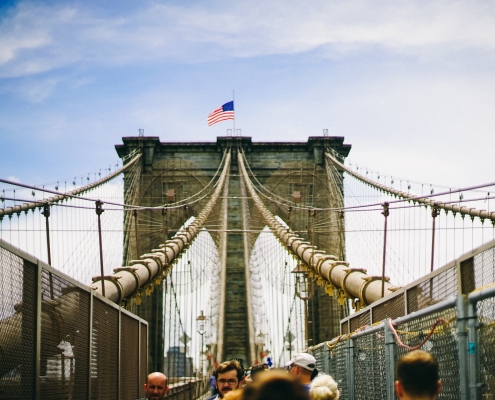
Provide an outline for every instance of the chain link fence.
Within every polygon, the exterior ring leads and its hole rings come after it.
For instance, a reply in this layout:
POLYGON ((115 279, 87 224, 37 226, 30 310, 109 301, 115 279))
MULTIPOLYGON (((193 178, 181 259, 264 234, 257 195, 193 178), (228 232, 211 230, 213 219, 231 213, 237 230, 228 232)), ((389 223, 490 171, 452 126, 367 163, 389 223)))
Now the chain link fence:
POLYGON ((31 256, 0 240, 0 356, 0 399, 46 399, 107 399, 134 400, 143 396, 143 385, 146 379, 148 325, 145 321, 126 311, 91 290, 31 256))
POLYGON ((342 400, 375 399, 397 399, 394 392, 395 364, 399 358, 409 350, 406 346, 413 347, 421 345, 421 349, 431 352, 439 360, 442 388, 439 399, 480 400, 495 400, 495 240, 483 246, 419 280, 399 289, 392 295, 379 301, 341 321, 341 336, 313 347, 307 350, 316 357, 319 371, 331 375, 338 384, 342 400))

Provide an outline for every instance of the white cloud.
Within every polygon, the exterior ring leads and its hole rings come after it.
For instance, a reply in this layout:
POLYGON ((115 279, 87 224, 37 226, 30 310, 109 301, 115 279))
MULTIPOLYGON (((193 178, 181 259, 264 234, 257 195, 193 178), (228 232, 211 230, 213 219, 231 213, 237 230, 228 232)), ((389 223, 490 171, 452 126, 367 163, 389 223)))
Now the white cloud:
POLYGON ((54 79, 43 79, 45 80, 40 80, 25 82, 18 86, 18 90, 24 98, 32 102, 36 103, 40 102, 44 100, 52 94, 60 80, 54 79))
POLYGON ((414 1, 402 2, 390 1, 372 2, 314 1, 310 3, 287 1, 232 3, 227 10, 218 2, 201 3, 179 7, 166 4, 146 3, 136 11, 107 16, 90 9, 90 3, 68 7, 62 3, 52 6, 21 3, 10 17, 5 18, 0 25, 0 34, 3 39, 0 48, 0 76, 7 77, 38 73, 82 62, 92 65, 117 65, 151 60, 193 62, 234 57, 252 57, 270 54, 292 54, 322 48, 329 54, 340 55, 360 49, 378 47, 394 53, 438 57, 439 52, 446 54, 470 48, 492 51, 495 46, 495 5, 486 2, 440 1, 426 2, 414 1))
POLYGON ((17 183, 20 183, 20 179, 18 177, 11 175, 6 178, 6 180, 17 183))

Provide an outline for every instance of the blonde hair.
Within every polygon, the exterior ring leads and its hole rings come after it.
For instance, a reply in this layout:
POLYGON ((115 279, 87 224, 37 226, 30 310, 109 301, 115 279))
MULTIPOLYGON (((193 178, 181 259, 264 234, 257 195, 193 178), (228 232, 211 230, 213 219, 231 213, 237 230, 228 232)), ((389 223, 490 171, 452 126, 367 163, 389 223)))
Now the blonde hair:
POLYGON ((323 374, 319 374, 312 382, 310 388, 310 395, 312 400, 338 400, 340 395, 337 384, 331 376, 323 374))

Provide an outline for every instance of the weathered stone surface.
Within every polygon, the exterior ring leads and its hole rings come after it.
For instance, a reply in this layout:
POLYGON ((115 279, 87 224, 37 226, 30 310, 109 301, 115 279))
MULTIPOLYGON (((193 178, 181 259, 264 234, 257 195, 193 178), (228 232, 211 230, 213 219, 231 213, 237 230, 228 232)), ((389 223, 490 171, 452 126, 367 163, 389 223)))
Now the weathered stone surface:
MULTIPOLYGON (((309 137, 307 142, 252 142, 250 137, 218 137, 216 142, 160 142, 158 137, 123 137, 123 144, 115 146, 119 156, 124 157, 140 146, 143 150, 142 166, 138 195, 130 201, 135 204, 154 206, 165 204, 167 190, 174 189, 176 201, 182 200, 202 189, 212 178, 220 165, 224 151, 228 146, 233 149, 242 148, 246 156, 247 162, 257 179, 275 195, 292 202, 293 191, 300 191, 302 205, 324 208, 338 207, 342 200, 341 174, 333 172, 334 176, 329 176, 324 161, 325 148, 332 148, 343 160, 348 154, 352 146, 344 144, 344 137, 309 137)), ((225 326, 223 351, 224 359, 241 358, 247 366, 254 360, 249 360, 249 340, 246 289, 246 258, 244 254, 243 232, 229 232, 227 236, 225 326)), ((167 211, 166 215, 162 215, 160 210, 139 211, 136 217, 128 213, 125 218, 125 262, 158 247, 166 238, 170 238, 189 217, 199 213, 208 199, 187 207, 167 211), (164 221, 161 229, 151 222, 158 220, 164 221)), ((270 211, 288 223, 291 229, 326 252, 343 259, 344 238, 340 228, 333 231, 318 231, 315 227, 322 223, 338 227, 344 223, 337 213, 316 213, 312 215, 307 210, 299 211, 277 203, 264 200, 270 211)), ((327 296, 320 288, 308 304, 308 338, 311 345, 336 336, 341 310, 334 299, 327 296)), ((232 155, 227 208, 227 230, 243 230, 240 178, 237 168, 237 150, 232 155)), ((162 321, 146 318, 150 325, 150 335, 157 339, 150 340, 151 369, 160 370, 159 354, 163 354, 163 345, 160 341, 164 334, 162 321)), ((163 292, 157 291, 149 305, 143 304, 142 316, 155 316, 163 292)), ((250 229, 261 230, 265 224, 249 201, 250 229)), ((249 243, 253 244, 258 234, 250 232, 249 243)), ((218 245, 218 233, 212 233, 214 239, 218 245)), ((126 188, 132 182, 126 177, 126 188)))

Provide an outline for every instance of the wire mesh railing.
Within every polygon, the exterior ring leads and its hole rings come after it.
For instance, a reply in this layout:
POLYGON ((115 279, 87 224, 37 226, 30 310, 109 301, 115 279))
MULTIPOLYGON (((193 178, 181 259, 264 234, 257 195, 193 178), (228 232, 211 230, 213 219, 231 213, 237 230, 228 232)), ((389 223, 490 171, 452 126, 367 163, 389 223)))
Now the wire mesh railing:
POLYGON ((493 345, 495 338, 495 281, 493 272, 495 268, 494 258, 495 242, 490 242, 435 272, 399 290, 391 297, 386 298, 341 321, 341 336, 308 349, 315 357, 319 370, 333 376, 337 383, 343 400, 374 399, 394 399, 395 363, 403 354, 416 347, 433 353, 439 361, 442 388, 439 399, 491 399, 495 394, 495 349, 493 345), (471 278, 463 281, 462 276, 471 278))
POLYGON ((78 282, 29 255, 0 240, 0 288, 2 295, 0 306, 0 399, 104 399, 115 398, 133 400, 140 397, 147 373, 147 351, 148 323, 121 308, 78 282))

